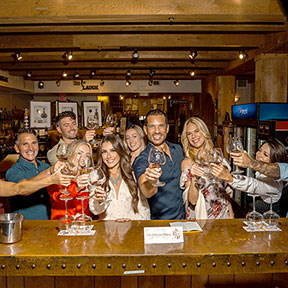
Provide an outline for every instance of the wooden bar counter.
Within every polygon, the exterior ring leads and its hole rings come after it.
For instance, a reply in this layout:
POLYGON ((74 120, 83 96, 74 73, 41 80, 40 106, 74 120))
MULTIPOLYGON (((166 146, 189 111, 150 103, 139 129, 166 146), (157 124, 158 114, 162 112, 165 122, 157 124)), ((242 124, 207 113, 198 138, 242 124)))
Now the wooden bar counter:
POLYGON ((178 244, 156 244, 144 245, 144 227, 168 226, 170 221, 134 221, 122 223, 111 221, 94 221, 94 228, 97 233, 93 236, 57 236, 57 221, 42 221, 24 220, 23 225, 23 239, 15 244, 0 244, 0 287, 98 287, 212 287, 217 284, 223 285, 215 287, 239 287, 243 284, 262 283, 260 287, 271 287, 271 283, 277 282, 278 287, 287 287, 288 269, 288 218, 280 220, 282 232, 262 232, 248 233, 242 228, 243 224, 241 219, 198 221, 204 232, 196 232, 184 233, 184 243, 178 244))

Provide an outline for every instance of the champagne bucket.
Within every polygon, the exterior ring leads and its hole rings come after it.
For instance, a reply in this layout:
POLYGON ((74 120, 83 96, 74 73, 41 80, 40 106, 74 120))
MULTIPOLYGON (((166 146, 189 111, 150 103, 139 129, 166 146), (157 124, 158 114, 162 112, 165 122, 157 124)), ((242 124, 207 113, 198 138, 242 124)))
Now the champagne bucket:
POLYGON ((13 243, 21 240, 22 238, 22 224, 24 217, 23 215, 16 213, 9 213, 5 214, 0 214, 0 243, 13 243))

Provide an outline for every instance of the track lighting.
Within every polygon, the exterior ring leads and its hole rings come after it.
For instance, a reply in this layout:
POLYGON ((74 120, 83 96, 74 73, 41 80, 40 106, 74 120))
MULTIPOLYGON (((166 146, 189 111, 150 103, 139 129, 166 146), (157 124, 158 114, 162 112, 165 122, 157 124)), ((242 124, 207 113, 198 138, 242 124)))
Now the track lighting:
POLYGON ((92 78, 96 75, 96 71, 95 70, 91 70, 90 72, 90 76, 88 77, 92 78))
POLYGON ((191 77, 195 76, 195 71, 193 70, 189 72, 189 74, 191 77))
POLYGON ((32 72, 27 72, 26 75, 27 78, 31 78, 32 76, 32 72))
POLYGON ((15 53, 14 53, 11 55, 12 57, 15 61, 19 61, 23 58, 21 54, 21 52, 17 52, 15 53))
POLYGON ((137 49, 136 48, 132 54, 132 58, 131 63, 136 64, 137 63, 139 58, 139 54, 137 49))
POLYGON ((196 49, 192 49, 190 52, 189 57, 192 61, 193 60, 197 57, 198 54, 196 49))
POLYGON ((248 57, 248 54, 243 51, 240 51, 239 54, 239 59, 242 60, 248 57))
POLYGON ((126 87, 130 86, 131 84, 131 83, 127 78, 125 82, 126 87))
POLYGON ((103 87, 105 83, 106 82, 102 79, 100 82, 100 86, 103 87))
POLYGON ((148 85, 151 86, 153 85, 153 80, 151 79, 148 81, 148 85))
POLYGON ((75 78, 73 79, 78 79, 80 76, 81 75, 77 72, 76 72, 73 77, 75 78))
POLYGON ((56 86, 59 87, 60 87, 61 83, 61 81, 59 80, 56 81, 56 86))
POLYGON ((63 71, 62 73, 62 77, 67 77, 68 75, 66 71, 63 71))
POLYGON ((43 89, 44 87, 44 82, 43 81, 39 81, 38 83, 38 87, 39 89, 43 89))
POLYGON ((131 71, 129 69, 126 74, 127 77, 131 77, 131 71))
POLYGON ((155 74, 155 70, 150 69, 149 76, 152 78, 155 74))
POLYGON ((179 84, 179 80, 175 80, 174 83, 174 84, 176 87, 179 86, 180 82, 179 84))
POLYGON ((63 54, 62 58, 67 61, 71 61, 73 57, 73 56, 71 51, 67 51, 63 54))

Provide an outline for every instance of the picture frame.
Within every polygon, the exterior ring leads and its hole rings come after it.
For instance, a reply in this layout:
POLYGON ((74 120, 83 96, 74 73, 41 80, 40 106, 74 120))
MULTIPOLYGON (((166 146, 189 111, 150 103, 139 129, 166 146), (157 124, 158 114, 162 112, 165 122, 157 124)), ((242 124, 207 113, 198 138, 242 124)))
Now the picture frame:
POLYGON ((30 127, 33 128, 50 128, 51 126, 51 102, 31 101, 30 102, 30 127))
POLYGON ((82 116, 83 114, 82 121, 83 127, 86 127, 87 129, 87 117, 93 115, 98 114, 99 127, 103 126, 102 125, 102 102, 100 101, 83 101, 82 104, 83 111, 82 116))
POLYGON ((78 127, 78 106, 77 108, 78 103, 76 102, 58 102, 58 111, 57 116, 62 112, 67 111, 71 111, 75 113, 76 117, 76 124, 78 127))

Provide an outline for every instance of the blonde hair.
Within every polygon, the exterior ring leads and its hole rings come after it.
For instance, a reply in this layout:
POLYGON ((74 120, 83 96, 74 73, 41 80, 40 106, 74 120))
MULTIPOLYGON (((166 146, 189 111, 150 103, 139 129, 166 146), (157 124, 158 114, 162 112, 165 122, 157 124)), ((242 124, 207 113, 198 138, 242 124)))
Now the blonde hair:
POLYGON ((203 120, 197 117, 192 117, 187 120, 186 121, 183 127, 183 129, 181 137, 181 142, 183 146, 183 150, 185 155, 185 157, 189 158, 195 161, 198 149, 197 149, 191 145, 187 138, 187 126, 190 124, 194 124, 199 128, 203 135, 205 139, 203 146, 204 149, 209 149, 213 148, 213 141, 212 141, 210 133, 207 126, 203 120))
POLYGON ((128 130, 133 129, 139 134, 141 141, 141 149, 140 153, 141 152, 146 148, 146 137, 144 133, 142 128, 139 126, 134 124, 132 125, 127 129, 126 129, 123 143, 125 148, 129 155, 131 152, 127 144, 126 139, 126 134, 128 130))
POLYGON ((92 156, 92 150, 91 145, 87 142, 83 140, 76 140, 74 141, 70 144, 68 146, 67 150, 67 154, 68 158, 73 156, 74 153, 78 150, 80 146, 85 145, 87 145, 89 147, 89 151, 92 156))

